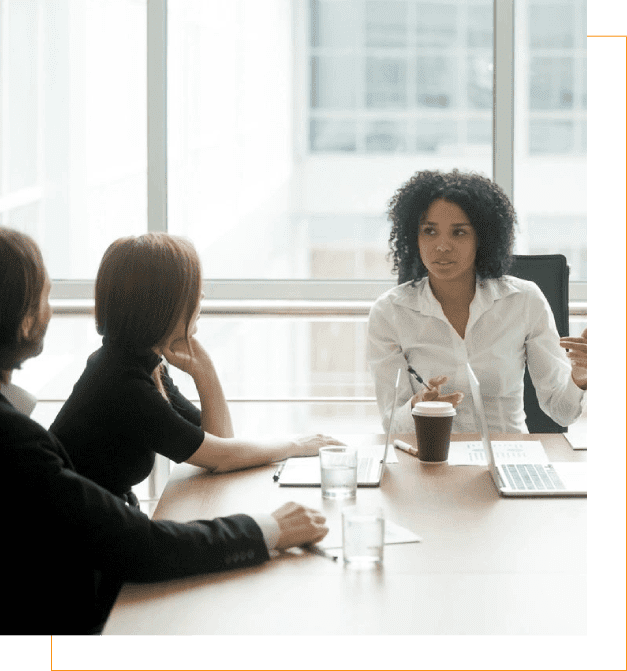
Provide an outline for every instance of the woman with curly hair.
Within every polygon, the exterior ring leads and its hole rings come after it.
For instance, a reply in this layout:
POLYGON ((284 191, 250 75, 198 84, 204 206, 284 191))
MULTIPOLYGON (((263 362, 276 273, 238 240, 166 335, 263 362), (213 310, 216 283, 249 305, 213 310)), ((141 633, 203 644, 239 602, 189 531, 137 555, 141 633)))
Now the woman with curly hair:
POLYGON ((579 338, 559 338, 550 306, 536 284, 506 274, 511 264, 516 216, 508 197, 494 182, 478 174, 454 172, 418 171, 390 200, 388 215, 393 224, 389 242, 400 284, 379 297, 370 311, 368 330, 368 359, 374 379, 379 408, 386 430, 390 420, 395 374, 399 367, 406 371, 409 365, 430 383, 431 391, 427 391, 408 374, 402 377, 392 432, 413 432, 412 407, 421 400, 451 401, 457 408, 453 432, 476 432, 471 403, 461 403, 469 389, 465 365, 470 363, 481 383, 490 431, 512 433, 527 432, 523 403, 523 375, 527 362, 542 410, 564 427, 579 417, 587 381, 587 332, 579 338))

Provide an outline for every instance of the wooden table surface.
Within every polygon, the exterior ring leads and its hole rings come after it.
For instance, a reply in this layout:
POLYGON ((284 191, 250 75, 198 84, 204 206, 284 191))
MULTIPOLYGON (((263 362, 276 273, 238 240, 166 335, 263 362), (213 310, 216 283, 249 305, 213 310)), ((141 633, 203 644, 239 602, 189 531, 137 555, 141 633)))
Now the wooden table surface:
MULTIPOLYGON (((400 463, 389 465, 380 488, 359 488, 356 502, 382 506, 386 518, 416 533, 424 539, 420 543, 385 545, 383 567, 359 571, 319 556, 289 551, 260 566, 152 584, 128 584, 123 587, 104 630, 105 634, 586 634, 586 498, 505 499, 498 496, 486 467, 474 466, 424 465, 403 451, 395 450, 400 463)), ((319 488, 286 488, 273 481, 274 465, 221 475, 209 475, 203 469, 182 463, 174 468, 153 518, 186 521, 244 512, 270 512, 291 499, 324 511, 331 524, 339 520, 343 503, 322 500, 319 488)), ((551 461, 586 461, 586 452, 574 451, 561 434, 496 436, 492 439, 541 440, 551 461)), ((381 443, 385 438, 376 435, 337 436, 352 445, 381 443)), ((478 440, 478 435, 454 435, 459 440, 478 440)), ((415 435, 396 436, 415 446, 415 435)))

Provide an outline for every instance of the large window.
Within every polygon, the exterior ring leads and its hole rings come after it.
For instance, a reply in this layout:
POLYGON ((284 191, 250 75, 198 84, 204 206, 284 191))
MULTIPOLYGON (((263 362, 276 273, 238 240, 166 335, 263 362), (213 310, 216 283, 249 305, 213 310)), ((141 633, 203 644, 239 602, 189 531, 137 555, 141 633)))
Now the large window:
MULTIPOLYGON (((460 169, 507 176, 519 216, 518 252, 565 252, 575 281, 586 278, 585 144, 586 102, 585 2, 581 0, 516 0, 513 21, 495 16, 493 3, 484 0, 267 0, 263 2, 187 0, 0 0, 0 222, 29 232, 41 243, 54 283, 55 309, 83 311, 83 318, 58 317, 52 325, 46 351, 48 374, 32 374, 31 388, 43 398, 63 400, 98 340, 88 315, 96 267, 107 244, 122 235, 162 229, 191 237, 202 256, 208 299, 225 299, 231 318, 207 316, 202 331, 224 376, 227 397, 240 400, 344 397, 351 402, 375 396, 365 365, 365 317, 369 302, 395 282, 388 259, 386 205, 395 190, 418 169, 460 169), (495 147, 493 99, 514 100, 514 130, 495 147), (266 303, 260 312, 266 319, 243 314, 270 299, 300 299, 298 307, 281 305, 281 319, 266 303), (303 302, 331 300, 332 306, 299 320, 303 302), (163 151, 163 164, 147 159, 147 148, 163 151), (515 66, 511 77, 499 78, 513 54, 515 66), (339 299, 355 301, 356 309, 340 306, 339 299), (278 359, 260 354, 276 347, 278 359)), ((307 414, 313 419, 332 412, 321 402, 307 414)), ((509 113, 496 106, 497 122, 509 113)), ((497 8, 515 6, 500 0, 497 8)))
POLYGON ((516 39, 514 165, 514 197, 520 224, 519 249, 525 253, 561 252, 568 258, 572 280, 585 281, 587 276, 586 201, 586 0, 530 0, 526 2, 516 2, 516 39))
MULTIPOLYGON (((40 241, 54 280, 87 280, 78 293, 90 299, 90 283, 104 248, 116 237, 158 227, 191 236, 201 252, 208 280, 252 280, 223 295, 258 298, 260 280, 377 280, 393 283, 387 253, 386 203, 397 187, 419 169, 459 167, 493 176, 493 159, 509 142, 493 147, 493 68, 499 68, 499 50, 494 51, 494 6, 486 0, 269 0, 263 3, 188 0, 69 0, 60 4, 36 0, 0 0, 1 117, 0 222, 31 232, 40 241), (155 188, 166 189, 167 219, 157 221, 147 215, 146 130, 167 142, 167 176, 155 188), (146 93, 147 27, 161 9, 167 16, 167 31, 148 56, 151 63, 166 62, 167 102, 146 93), (161 127, 146 128, 146 106, 168 109, 161 127)), ((516 0, 514 26, 498 22, 497 46, 506 37, 515 50, 515 77, 500 84, 515 100, 513 196, 520 220, 519 252, 563 251, 569 259, 573 280, 585 280, 585 177, 586 103, 585 0, 516 0)), ((381 285, 355 293, 346 282, 335 285, 327 297, 374 298, 381 285)), ((293 283, 292 295, 313 294, 293 283)))
MULTIPOLYGON (((300 0, 291 4, 270 0, 259 6, 202 2, 198 0, 168 0, 168 229, 191 235, 200 247, 207 277, 267 280, 381 280, 392 284, 391 265, 386 259, 389 225, 385 216, 386 204, 398 186, 417 169, 431 167, 473 169, 492 175, 492 5, 488 2, 426 2, 343 0, 300 0)), ((332 298, 351 290, 347 284, 334 287, 332 298)), ((355 295, 361 298, 375 297, 379 287, 355 295)))
POLYGON ((131 0, 68 0, 60 3, 43 0, 0 0, 0 224, 11 226, 32 234, 41 246, 53 280, 93 280, 101 255, 113 239, 146 231, 146 1, 131 0))
POLYGON ((490 154, 491 144, 493 45, 493 10, 490 2, 424 2, 365 0, 351 1, 311 0, 309 7, 310 108, 309 113, 309 147, 312 152, 348 152, 362 154, 402 153, 423 156, 432 163, 440 157, 453 154, 462 159, 468 154, 490 154))

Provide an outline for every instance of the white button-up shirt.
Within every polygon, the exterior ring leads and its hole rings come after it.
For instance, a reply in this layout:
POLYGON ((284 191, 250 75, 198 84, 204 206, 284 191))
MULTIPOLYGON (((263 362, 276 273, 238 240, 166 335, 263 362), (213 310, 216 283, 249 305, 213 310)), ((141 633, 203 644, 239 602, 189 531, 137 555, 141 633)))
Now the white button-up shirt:
POLYGON ((390 421, 394 382, 399 366, 404 371, 401 378, 392 432, 414 432, 410 401, 421 386, 406 372, 408 362, 426 381, 441 374, 449 378, 440 393, 463 392, 466 396, 458 406, 452 432, 477 432, 465 365, 469 362, 479 379, 489 427, 492 432, 527 433, 523 403, 523 376, 526 362, 542 409, 561 426, 571 425, 581 413, 584 394, 572 381, 570 364, 560 343, 551 308, 535 283, 508 276, 497 279, 477 280, 476 293, 471 303, 468 323, 463 340, 449 322, 432 292, 427 277, 412 286, 409 282, 391 289, 376 300, 370 312, 368 330, 368 359, 375 383, 376 395, 385 431, 390 421))

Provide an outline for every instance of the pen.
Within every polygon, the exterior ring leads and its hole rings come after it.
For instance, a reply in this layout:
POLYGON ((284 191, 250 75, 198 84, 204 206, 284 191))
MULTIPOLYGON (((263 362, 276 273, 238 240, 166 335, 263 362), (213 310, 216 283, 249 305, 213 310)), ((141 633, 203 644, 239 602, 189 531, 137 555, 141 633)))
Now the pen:
POLYGON ((273 476, 273 481, 278 481, 281 474, 285 466, 285 461, 279 464, 273 476))
POLYGON ((395 447, 396 447, 414 456, 416 456, 418 452, 417 448, 415 448, 401 440, 395 439, 393 443, 395 447))
POLYGON ((431 391, 433 389, 426 383, 425 383, 421 376, 409 365, 408 365, 407 369, 409 373, 415 377, 418 382, 424 385, 427 389, 431 391))
POLYGON ((327 552, 321 548, 315 545, 305 545, 301 547, 305 552, 318 555, 324 557, 333 561, 337 561, 339 556, 331 554, 327 552))

